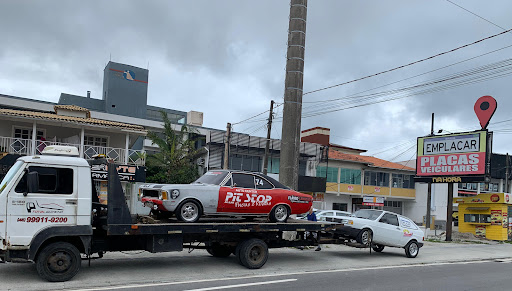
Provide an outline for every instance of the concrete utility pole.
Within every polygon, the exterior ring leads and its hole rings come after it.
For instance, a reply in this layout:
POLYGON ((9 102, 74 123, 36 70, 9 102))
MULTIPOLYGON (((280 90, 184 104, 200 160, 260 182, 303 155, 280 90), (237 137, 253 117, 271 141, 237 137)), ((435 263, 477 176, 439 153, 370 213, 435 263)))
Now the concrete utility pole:
POLYGON ((508 193, 508 188, 509 172, 509 155, 510 154, 506 153, 506 157, 505 178, 505 187, 503 192, 508 193))
POLYGON ((302 107, 303 81, 305 46, 306 28, 307 6, 307 0, 291 0, 290 7, 287 55, 283 117, 281 148, 280 157, 280 181, 285 185, 297 190, 298 186, 299 154, 300 144, 301 115, 302 107))
POLYGON ((231 123, 227 123, 227 127, 226 134, 225 143, 224 156, 223 169, 227 170, 228 168, 229 170, 229 153, 231 137, 231 123))
POLYGON ((272 124, 273 112, 274 101, 272 99, 271 101, 269 116, 267 126, 267 137, 266 141, 264 158, 263 163, 263 174, 267 175, 268 161, 268 157, 270 141, 272 124))

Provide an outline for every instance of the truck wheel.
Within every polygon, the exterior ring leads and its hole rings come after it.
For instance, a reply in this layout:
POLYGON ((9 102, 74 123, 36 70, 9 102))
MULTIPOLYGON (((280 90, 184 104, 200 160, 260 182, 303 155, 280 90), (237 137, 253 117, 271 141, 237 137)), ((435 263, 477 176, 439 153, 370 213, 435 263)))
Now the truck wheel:
POLYGON ((239 262, 244 266, 250 269, 258 269, 262 267, 266 262, 268 258, 268 248, 265 242, 259 239, 250 239, 242 242, 238 247, 237 254, 239 262))
POLYGON ((288 208, 286 205, 280 204, 276 206, 272 209, 272 210, 269 217, 271 222, 286 222, 289 216, 289 213, 288 208))
POLYGON ((419 247, 416 241, 410 241, 405 247, 405 252, 407 257, 410 258, 414 258, 418 255, 419 251, 419 247))
POLYGON ((230 256, 233 251, 232 247, 225 246, 217 244, 212 244, 211 246, 206 249, 208 253, 214 257, 226 257, 230 256))
POLYGON ((382 245, 378 245, 374 244, 373 246, 372 244, 372 249, 376 252, 382 252, 384 248, 384 246, 382 245))
POLYGON ((81 265, 81 257, 78 249, 72 244, 64 242, 57 242, 47 245, 38 255, 36 261, 36 268, 40 277, 51 282, 60 282, 67 281, 74 277, 79 272, 81 265))
POLYGON ((372 231, 369 229, 364 229, 358 234, 357 241, 357 242, 367 246, 370 246, 372 241, 372 231))
POLYGON ((179 221, 188 222, 188 223, 197 222, 199 219, 201 215, 201 208, 198 203, 192 200, 189 200, 184 202, 177 207, 176 212, 176 216, 179 221))

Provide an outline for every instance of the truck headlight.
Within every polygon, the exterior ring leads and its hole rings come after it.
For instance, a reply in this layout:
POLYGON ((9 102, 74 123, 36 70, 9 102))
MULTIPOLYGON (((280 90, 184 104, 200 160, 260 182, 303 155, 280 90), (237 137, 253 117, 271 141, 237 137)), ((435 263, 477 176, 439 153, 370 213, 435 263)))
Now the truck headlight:
POLYGON ((168 198, 168 193, 165 191, 161 191, 160 199, 163 200, 167 200, 168 198))
POLYGON ((173 199, 177 199, 179 197, 180 193, 181 192, 177 189, 175 189, 171 191, 171 198, 173 199))

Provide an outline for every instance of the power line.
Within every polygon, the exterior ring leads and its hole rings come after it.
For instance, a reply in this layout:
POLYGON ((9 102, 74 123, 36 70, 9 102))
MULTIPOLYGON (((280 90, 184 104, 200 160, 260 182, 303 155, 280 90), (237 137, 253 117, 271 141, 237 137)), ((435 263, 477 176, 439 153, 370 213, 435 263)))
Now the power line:
MULTIPOLYGON (((353 96, 356 94, 360 94, 380 88, 384 87, 401 82, 417 77, 431 73, 437 71, 469 61, 474 59, 506 49, 512 47, 512 44, 504 47, 473 57, 445 66, 420 74, 403 79, 390 83, 370 89, 359 92, 345 97, 327 100, 315 101, 303 101, 303 103, 322 103, 328 101, 334 101, 353 96)), ((246 122, 261 122, 267 119, 259 119, 252 121, 248 121, 269 112, 269 110, 264 111, 241 121, 232 124, 234 125, 246 122)), ((337 85, 319 89, 304 93, 304 95, 315 92, 327 89, 333 87, 344 85, 345 83, 337 85)), ((386 72, 388 71, 377 73, 366 77, 375 76, 386 72)), ((276 108, 283 105, 283 103, 276 103, 275 109, 276 108)), ((357 79, 346 83, 347 84, 359 80, 357 79)), ((490 38, 498 35, 495 35, 488 38, 490 38)), ((507 32, 512 31, 511 30, 505 31, 507 32)), ((415 62, 410 64, 417 63, 415 62)), ((459 47, 458 49, 463 47, 459 47)))
MULTIPOLYGON (((490 54, 512 47, 512 45, 509 45, 504 47, 482 54, 457 62, 448 65, 432 70, 416 75, 403 79, 383 85, 355 93, 348 96, 347 97, 349 97, 354 96, 358 94, 364 93, 377 89, 384 87, 385 87, 398 83, 411 79, 431 73, 437 71, 451 67, 471 60, 490 54)), ((320 103, 328 101, 335 101, 340 99, 347 98, 346 97, 342 97, 340 98, 333 99, 314 101, 303 101, 303 103, 320 103)))
MULTIPOLYGON (((267 110, 265 111, 260 113, 243 120, 235 123, 232 123, 232 125, 240 124, 259 116, 260 116, 270 111, 271 110, 267 110)), ((277 103, 276 101, 274 108, 274 109, 279 107, 283 105, 283 103, 277 103)), ((263 119, 261 120, 265 120, 267 119, 263 119)), ((260 121, 259 119, 258 121, 260 121)))
POLYGON ((506 30, 506 29, 491 21, 469 10, 449 0, 445 0, 448 2, 458 7, 483 20, 495 26, 504 30, 506 30))
POLYGON ((364 106, 420 95, 432 93, 465 85, 477 83, 507 76, 512 74, 512 58, 494 63, 438 78, 422 83, 420 83, 407 87, 369 94, 365 95, 344 97, 335 99, 337 104, 326 104, 332 101, 325 101, 324 104, 320 104, 307 107, 304 109, 309 109, 321 106, 303 114, 303 118, 310 117, 331 112, 364 106), (380 100, 377 99, 390 96, 391 97, 380 100))
MULTIPOLYGON (((356 94, 359 94, 375 90, 380 88, 389 86, 398 83, 421 76, 437 71, 444 69, 466 62, 473 60, 477 58, 491 54, 512 47, 512 44, 504 47, 494 50, 457 62, 448 65, 416 75, 403 79, 383 85, 366 90, 343 97, 331 99, 316 101, 303 101, 303 103, 323 103, 347 99, 351 97, 358 98, 362 98, 356 94)), ((238 123, 247 122, 245 123, 261 122, 266 120, 266 118, 259 119, 248 121, 251 119, 268 112, 268 110, 238 123)), ((379 102, 377 103, 396 100, 397 98, 392 99, 379 102)), ((307 109, 316 106, 316 105, 304 107, 307 109)), ((372 103, 363 105, 364 106, 375 104, 376 103, 372 103)), ((408 87, 406 87, 401 90, 407 90, 408 87)), ((348 108, 340 109, 341 110, 353 108, 352 107, 348 108)), ((284 105, 281 102, 278 106, 284 105)), ((379 93, 373 93, 376 94, 382 94, 383 92, 379 93)), ((411 96, 406 96, 402 98, 410 97, 411 96)), ((372 96, 371 95, 363 95, 366 96, 372 96)), ((394 90, 400 90, 399 88, 394 90)), ((384 92, 390 92, 389 90, 384 92)), ((279 122, 277 119, 275 122, 279 122)))
POLYGON ((444 52, 422 59, 403 65, 390 69, 377 73, 345 82, 330 86, 315 90, 304 93, 303 95, 305 95, 337 87, 366 79, 400 69, 422 62, 428 60, 450 53, 476 44, 481 42, 501 35, 512 31, 512 29, 509 29, 502 32, 476 41, 444 52))

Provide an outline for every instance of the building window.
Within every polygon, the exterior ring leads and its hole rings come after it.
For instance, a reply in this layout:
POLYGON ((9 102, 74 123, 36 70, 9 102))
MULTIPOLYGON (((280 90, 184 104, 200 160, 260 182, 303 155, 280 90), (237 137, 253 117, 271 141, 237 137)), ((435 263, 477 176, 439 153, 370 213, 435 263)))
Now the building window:
POLYGON ((85 135, 84 136, 84 144, 87 145, 92 146, 107 147, 108 145, 108 137, 86 135, 85 135))
POLYGON ((357 184, 355 185, 361 184, 361 170, 349 169, 340 168, 340 183, 347 184, 357 184))
MULTIPOLYGON (((161 110, 147 109, 146 112, 146 117, 147 119, 159 121, 163 121, 161 110)), ((169 119, 171 123, 185 124, 185 116, 168 112, 167 111, 167 116, 169 119)))
POLYGON ((389 173, 379 172, 369 171, 365 171, 364 176, 364 185, 374 186, 389 187, 389 173))
MULTIPOLYGON (((25 139, 32 139, 32 129, 28 128, 14 127, 14 132, 13 136, 14 138, 25 139)), ((44 137, 45 139, 45 131, 41 129, 37 129, 36 132, 36 140, 42 140, 44 137)))
POLYGON ((392 187, 395 188, 399 188, 414 189, 415 185, 414 184, 414 177, 413 175, 399 174, 392 174, 392 187))
POLYGON ((385 200, 384 202, 384 206, 386 207, 390 207, 401 208, 402 206, 402 202, 400 201, 391 201, 385 200))
POLYGON ((316 177, 326 177, 327 182, 337 183, 338 182, 337 178, 338 174, 338 168, 330 167, 327 168, 322 166, 318 166, 317 169, 316 173, 316 177), (326 172, 327 170, 327 174, 326 172))
POLYGON ((475 223, 491 223, 491 216, 486 214, 464 214, 464 222, 475 223))
POLYGON ((253 156, 245 155, 233 154, 235 155, 231 155, 229 162, 230 163, 229 168, 233 170, 241 170, 253 172, 260 172, 261 170, 261 165, 262 161, 261 160, 262 158, 258 156, 253 156))
MULTIPOLYGON (((480 191, 481 193, 490 192, 498 192, 498 183, 480 183, 480 191)), ((458 183, 458 189, 460 190, 471 191, 476 193, 478 189, 478 183, 458 183)))
POLYGON ((278 158, 273 158, 269 157, 268 160, 267 172, 270 173, 277 174, 279 173, 280 159, 278 158))
POLYGON ((332 209, 334 210, 347 211, 348 207, 347 203, 333 203, 332 209))

